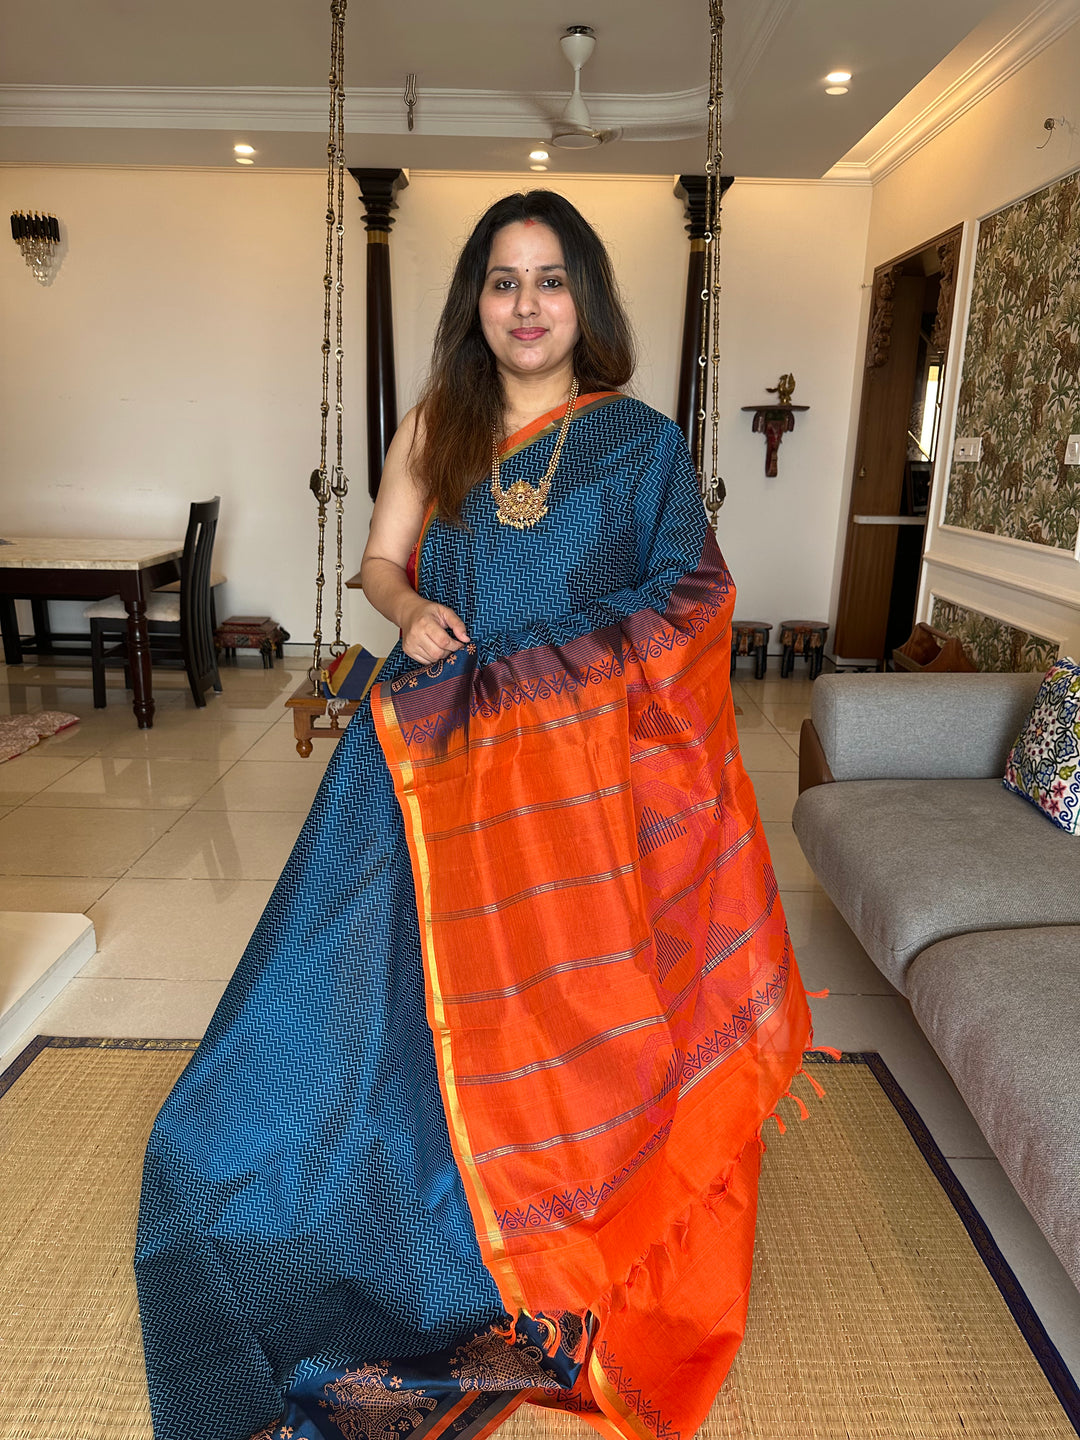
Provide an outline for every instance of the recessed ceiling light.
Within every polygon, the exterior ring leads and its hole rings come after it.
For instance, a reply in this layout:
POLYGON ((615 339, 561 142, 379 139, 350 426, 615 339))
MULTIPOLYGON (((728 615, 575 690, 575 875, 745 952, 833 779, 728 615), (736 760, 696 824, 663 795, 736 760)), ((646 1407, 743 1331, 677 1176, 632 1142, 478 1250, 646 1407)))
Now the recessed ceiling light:
POLYGON ((234 146, 234 152, 238 155, 245 155, 249 156, 255 153, 254 147, 249 144, 243 143, 239 143, 234 146))
POLYGON ((530 160, 537 161, 547 161, 549 158, 549 152, 543 149, 537 149, 529 153, 530 160))
POLYGON ((540 163, 535 163, 530 166, 530 170, 540 172, 547 171, 548 167, 546 164, 540 163))
POLYGON ((253 159, 241 156, 236 156, 235 158, 237 163, 241 165, 252 165, 255 163, 253 159))
POLYGON ((826 83, 836 85, 846 84, 851 80, 852 76, 850 72, 842 71, 834 71, 826 76, 826 83))
POLYGON ((848 87, 841 85, 827 86, 825 93, 828 95, 844 95, 848 93, 848 87))

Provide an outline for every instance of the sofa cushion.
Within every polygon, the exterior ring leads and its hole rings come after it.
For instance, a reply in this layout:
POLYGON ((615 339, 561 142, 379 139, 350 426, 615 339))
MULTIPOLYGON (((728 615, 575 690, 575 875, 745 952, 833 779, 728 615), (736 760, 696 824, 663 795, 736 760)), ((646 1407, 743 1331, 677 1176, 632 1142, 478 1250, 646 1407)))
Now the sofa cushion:
POLYGON ((924 950, 913 962, 908 973, 909 992, 915 1016, 945 1064, 1010 1179, 1073 1279, 1080 1287, 1080 1197, 1076 1183, 1080 1170, 1080 1080, 1075 1061, 1077 1035, 1080 1031, 1080 926, 1047 927, 991 931, 954 937, 924 950))
POLYGON ((833 775, 837 781, 882 778, 1001 778, 1010 749, 1032 705, 1042 679, 1040 674, 824 674, 814 683, 811 717, 833 775))
POLYGON ((817 786, 800 795, 793 812, 794 830, 809 864, 875 963, 905 993, 907 966, 920 951, 939 940, 971 930, 991 930, 1039 923, 1080 925, 1080 847, 1027 802, 1005 790, 998 779, 964 780, 863 780, 817 786))
POLYGON ((1073 659, 1061 659, 1051 667, 1041 685, 1030 713, 1009 755, 1005 770, 1004 783, 1007 788, 1036 804, 1059 827, 1074 835, 1080 833, 1080 666, 1073 659))

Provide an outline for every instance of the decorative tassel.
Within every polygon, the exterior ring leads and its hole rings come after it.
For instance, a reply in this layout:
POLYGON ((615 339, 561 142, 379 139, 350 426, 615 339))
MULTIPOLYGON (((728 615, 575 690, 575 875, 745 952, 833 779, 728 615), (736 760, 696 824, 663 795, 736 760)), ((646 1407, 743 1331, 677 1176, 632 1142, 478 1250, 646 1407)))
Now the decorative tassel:
POLYGON ((567 1353, 572 1363, 582 1363, 587 1352, 589 1341, 588 1312, 573 1312, 580 1325, 580 1335, 573 1349, 567 1353))
POLYGON ((774 1110, 767 1118, 772 1119, 776 1122, 780 1135, 786 1134, 787 1127, 785 1123, 778 1113, 774 1110))
POLYGON ((815 1077, 805 1070, 800 1071, 817 1094, 819 1098, 824 1098, 826 1093, 824 1087, 819 1083, 815 1077))
POLYGON ((809 1111, 803 1100, 789 1089, 788 1091, 784 1092, 786 1098, 790 1098, 798 1106, 800 1114, 800 1120, 805 1122, 809 1117, 809 1111))
POLYGON ((535 1323, 544 1330, 547 1337, 542 1343, 543 1352, 549 1357, 554 1357, 561 1345, 561 1328, 558 1323, 545 1316, 541 1315, 535 1318, 535 1323))
POLYGON ((838 1062, 842 1059, 843 1052, 833 1047, 819 1045, 814 1047, 815 1051, 826 1055, 838 1062))
POLYGON ((494 1324, 491 1328, 492 1335, 496 1336, 511 1344, 516 1340, 516 1321, 507 1314, 508 1325, 503 1327, 494 1324))
POLYGON ((828 998, 830 994, 830 989, 825 989, 817 992, 804 992, 808 998, 828 998))

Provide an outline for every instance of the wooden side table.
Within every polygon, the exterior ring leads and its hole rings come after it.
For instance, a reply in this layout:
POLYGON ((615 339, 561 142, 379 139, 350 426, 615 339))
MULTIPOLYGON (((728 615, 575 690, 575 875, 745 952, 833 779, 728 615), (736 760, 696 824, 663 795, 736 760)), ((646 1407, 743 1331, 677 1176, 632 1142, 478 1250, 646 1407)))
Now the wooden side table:
POLYGON ((753 656, 755 665, 755 678, 760 679, 765 676, 767 669, 767 653, 772 624, 766 622, 734 620, 732 624, 732 637, 730 671, 731 675, 735 675, 737 658, 741 655, 753 656))
POLYGON ((824 653, 824 647, 829 627, 825 622, 789 620, 780 622, 780 642, 782 647, 781 676, 786 678, 793 671, 796 654, 806 657, 810 680, 816 679, 821 671, 824 653))

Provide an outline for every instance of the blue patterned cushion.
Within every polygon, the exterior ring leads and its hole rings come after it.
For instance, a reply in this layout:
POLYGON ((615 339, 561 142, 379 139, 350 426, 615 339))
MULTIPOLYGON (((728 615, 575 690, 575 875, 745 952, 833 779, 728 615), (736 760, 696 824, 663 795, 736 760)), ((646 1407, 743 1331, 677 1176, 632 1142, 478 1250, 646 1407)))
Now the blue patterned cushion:
POLYGON ((1041 808, 1054 823, 1072 834, 1080 833, 1080 663, 1064 657, 1054 664, 1045 676, 1027 720, 1008 757, 1004 781, 1005 787, 1028 799, 1041 808))

